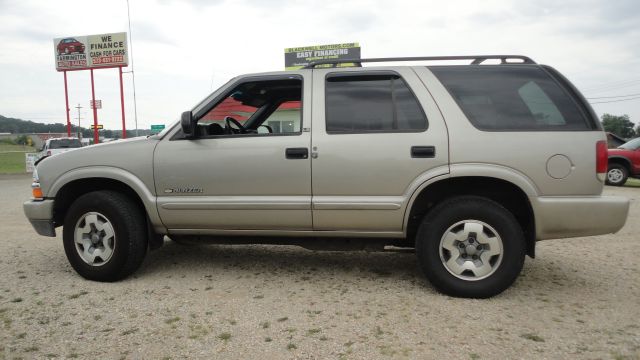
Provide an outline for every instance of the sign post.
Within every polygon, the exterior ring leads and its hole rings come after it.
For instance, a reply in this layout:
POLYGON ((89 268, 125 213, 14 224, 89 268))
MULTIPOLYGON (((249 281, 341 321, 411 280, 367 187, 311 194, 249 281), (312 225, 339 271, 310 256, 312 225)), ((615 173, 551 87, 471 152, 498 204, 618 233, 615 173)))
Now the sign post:
POLYGON ((119 75, 120 93, 121 107, 122 129, 122 139, 126 139, 126 135, 125 116, 124 100, 123 87, 123 77, 122 66, 120 66, 119 69, 119 75))
POLYGON ((64 78, 65 98, 65 105, 67 121, 67 136, 71 138, 71 130, 70 115, 69 113, 70 111, 68 99, 67 75, 67 74, 66 70, 65 72, 64 70, 64 78))
MULTIPOLYGON (((121 107, 123 130, 123 138, 126 137, 122 72, 122 67, 128 66, 128 50, 127 37, 125 32, 115 33, 59 38, 54 39, 54 48, 56 64, 56 70, 64 72, 65 86, 65 96, 67 116, 67 130, 69 137, 71 129, 69 114, 67 81, 66 72, 78 70, 90 70, 91 74, 91 81, 92 99, 95 103, 95 94, 93 69, 115 68, 119 69, 121 107)), ((93 107, 94 125, 97 126, 98 120, 96 107, 93 107)), ((97 129, 94 128, 94 142, 98 143, 99 139, 97 129)))
MULTIPOLYGON (((92 106, 93 111, 94 129, 94 144, 98 144, 99 142, 98 127, 97 108, 96 106, 92 106)), ((92 104, 95 105, 95 97, 94 80, 93 69, 90 69, 91 84, 92 100, 92 104)))

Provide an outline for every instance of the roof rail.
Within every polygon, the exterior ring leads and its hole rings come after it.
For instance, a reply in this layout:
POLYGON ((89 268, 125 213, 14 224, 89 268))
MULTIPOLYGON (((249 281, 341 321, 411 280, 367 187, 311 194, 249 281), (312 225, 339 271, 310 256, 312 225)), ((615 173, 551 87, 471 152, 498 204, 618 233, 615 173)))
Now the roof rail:
POLYGON ((530 58, 522 55, 466 55, 462 56, 443 56, 421 57, 408 57, 386 58, 349 59, 334 59, 314 61, 305 66, 304 69, 314 69, 317 65, 330 64, 353 63, 359 64, 367 62, 390 62, 413 61, 437 61, 460 60, 472 60, 471 65, 478 65, 489 59, 496 59, 501 61, 501 64, 535 64, 537 63, 530 58), (508 59, 512 59, 523 60, 520 62, 509 62, 508 59))

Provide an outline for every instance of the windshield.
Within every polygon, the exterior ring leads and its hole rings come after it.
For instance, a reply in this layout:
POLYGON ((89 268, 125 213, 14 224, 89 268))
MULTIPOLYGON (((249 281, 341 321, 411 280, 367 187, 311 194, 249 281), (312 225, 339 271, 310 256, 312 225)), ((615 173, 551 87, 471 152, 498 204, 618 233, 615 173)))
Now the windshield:
POLYGON ((625 143, 618 147, 621 149, 634 150, 640 147, 640 137, 638 138, 636 138, 625 143))
POLYGON ((79 139, 59 139, 57 140, 52 140, 49 145, 50 150, 51 149, 72 148, 78 148, 82 147, 81 143, 79 139))

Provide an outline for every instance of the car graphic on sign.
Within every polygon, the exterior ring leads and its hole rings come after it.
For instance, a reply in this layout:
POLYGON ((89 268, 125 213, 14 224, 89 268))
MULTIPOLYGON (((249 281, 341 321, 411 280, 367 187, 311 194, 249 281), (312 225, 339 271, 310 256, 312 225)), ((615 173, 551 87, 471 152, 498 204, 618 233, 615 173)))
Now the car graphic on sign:
POLYGON ((80 42, 74 38, 64 38, 58 43, 57 47, 57 51, 58 55, 78 53, 83 53, 85 50, 85 45, 80 42))

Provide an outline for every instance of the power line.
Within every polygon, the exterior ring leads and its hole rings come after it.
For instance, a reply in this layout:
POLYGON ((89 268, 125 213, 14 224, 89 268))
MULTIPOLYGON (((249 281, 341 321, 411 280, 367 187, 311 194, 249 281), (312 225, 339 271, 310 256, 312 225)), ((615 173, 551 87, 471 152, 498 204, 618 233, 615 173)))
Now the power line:
POLYGON ((591 102, 591 104, 596 104, 609 103, 620 102, 633 100, 640 99, 640 96, 636 97, 630 98, 618 100, 607 101, 595 102, 591 102))
POLYGON ((602 83, 602 84, 591 87, 585 88, 584 91, 589 91, 603 88, 607 88, 616 87, 616 86, 629 83, 640 82, 640 79, 636 79, 632 80, 625 80, 608 83, 602 83))
POLYGON ((636 93, 634 94, 621 95, 613 96, 595 97, 586 97, 586 99, 601 99, 614 98, 618 98, 634 96, 639 96, 640 94, 640 93, 636 93))

